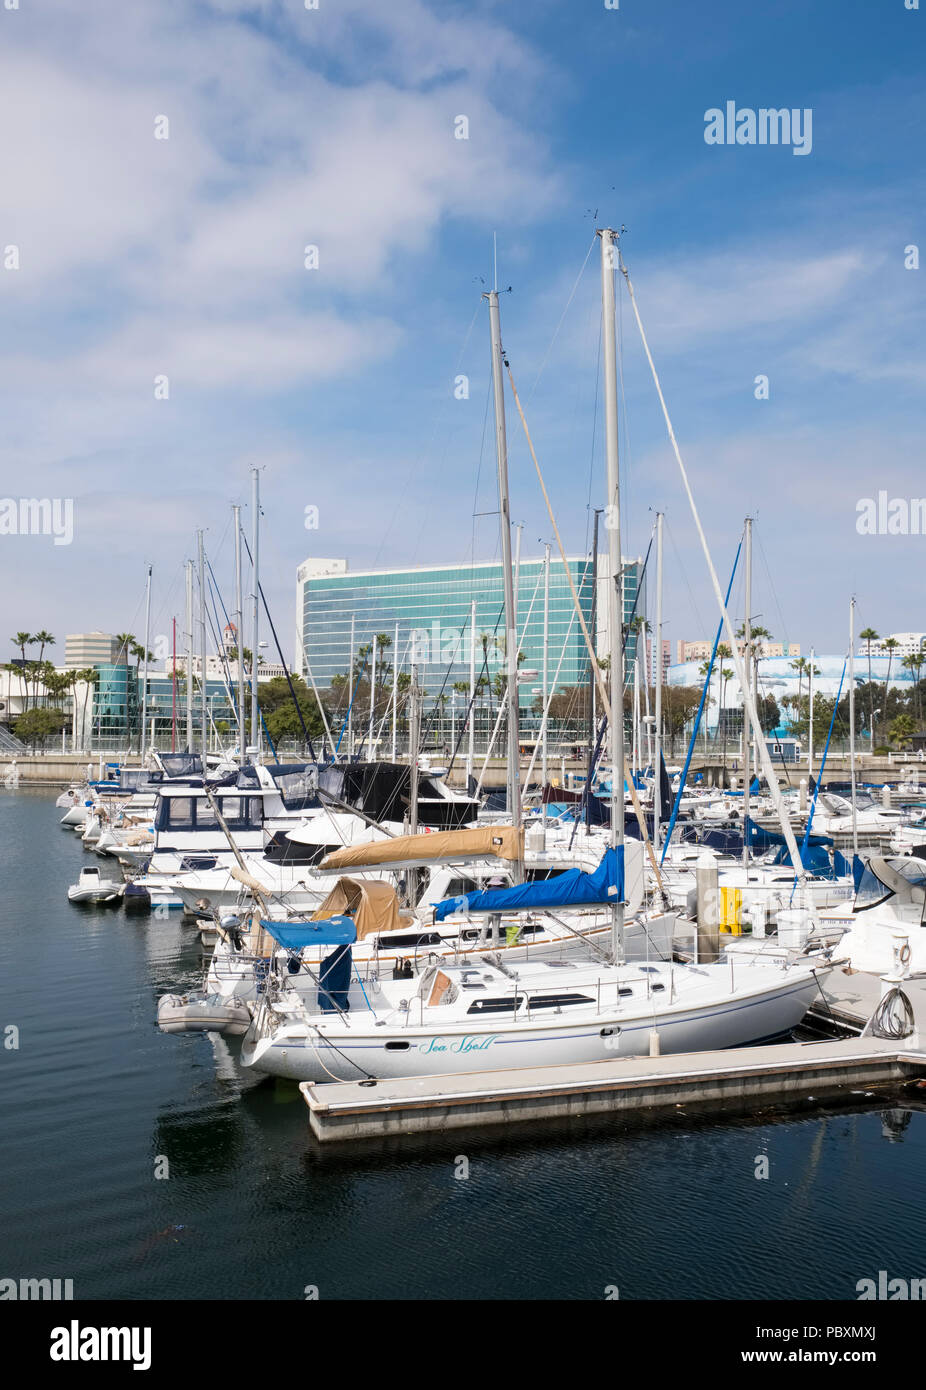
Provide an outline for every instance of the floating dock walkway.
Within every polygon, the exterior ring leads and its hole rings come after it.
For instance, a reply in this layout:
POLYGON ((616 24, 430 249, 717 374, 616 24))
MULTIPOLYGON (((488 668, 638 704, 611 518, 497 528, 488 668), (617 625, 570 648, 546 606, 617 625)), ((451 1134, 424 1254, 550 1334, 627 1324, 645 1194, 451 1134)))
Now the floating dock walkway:
POLYGON ((710 1052, 618 1059, 582 1065, 475 1072, 368 1083, 300 1084, 314 1136, 322 1143, 380 1139, 392 1136, 431 1133, 624 1112, 654 1112, 683 1107, 749 1111, 760 1101, 775 1105, 811 1095, 818 1101, 852 1088, 897 1085, 926 1076, 926 1051, 916 1034, 903 1042, 867 1037, 832 1042, 792 1043, 710 1052))

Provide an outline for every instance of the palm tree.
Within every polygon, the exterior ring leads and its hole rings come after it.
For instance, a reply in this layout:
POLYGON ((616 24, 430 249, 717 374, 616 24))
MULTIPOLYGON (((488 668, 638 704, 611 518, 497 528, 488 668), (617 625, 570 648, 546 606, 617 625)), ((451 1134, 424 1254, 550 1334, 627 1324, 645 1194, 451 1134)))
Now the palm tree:
POLYGON ((888 710, 888 696, 891 668, 894 652, 900 644, 895 638, 890 637, 884 641, 883 646, 888 652, 888 666, 885 684, 884 707, 884 716, 886 722, 888 710))
POLYGON ((871 669, 871 645, 873 641, 879 640, 879 634, 872 627, 867 627, 859 633, 860 640, 867 642, 868 678, 869 694, 870 734, 872 749, 874 745, 874 731, 873 722, 874 718, 873 691, 871 669))
POLYGON ((99 670, 95 667, 79 668, 73 673, 75 688, 77 684, 84 684, 84 690, 81 717, 80 734, 82 738, 86 723, 86 716, 87 704, 90 690, 99 684, 99 670))
POLYGON ((23 704, 24 712, 28 707, 28 683, 23 684, 26 671, 26 656, 25 652, 26 646, 32 645, 35 639, 28 631, 19 631, 11 641, 21 650, 22 664, 19 669, 20 675, 21 693, 23 697, 23 704))
POLYGON ((54 636, 46 630, 42 629, 32 637, 32 643, 40 643, 40 649, 39 664, 43 661, 45 647, 54 645, 56 640, 54 636))
POLYGON ((914 679, 913 696, 914 717, 920 719, 920 675, 926 653, 921 649, 902 659, 902 666, 910 671, 914 679))
POLYGON ((115 660, 115 664, 122 664, 123 660, 127 665, 129 655, 134 653, 134 649, 137 645, 134 634, 126 633, 116 634, 115 641, 118 646, 118 652, 115 660))
POLYGON ((790 663, 790 668, 796 671, 799 677, 798 692, 798 703, 802 694, 802 683, 804 674, 809 670, 809 662, 803 657, 799 657, 790 663))

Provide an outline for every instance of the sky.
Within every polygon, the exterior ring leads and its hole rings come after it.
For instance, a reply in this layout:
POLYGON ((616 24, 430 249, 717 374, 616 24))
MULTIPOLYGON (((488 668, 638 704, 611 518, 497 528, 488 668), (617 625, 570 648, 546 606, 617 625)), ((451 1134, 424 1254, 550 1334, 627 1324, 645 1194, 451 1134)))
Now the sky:
MULTIPOLYGON (((926 11, 909 0, 788 0, 752 7, 735 0, 501 0, 317 0, 94 0, 4 0, 0 10, 0 591, 5 641, 24 628, 66 632, 143 630, 146 565, 153 565, 152 640, 183 624, 183 562, 194 555, 198 527, 229 609, 233 604, 232 502, 250 530, 250 468, 261 468, 261 578, 288 659, 293 654, 296 568, 306 557, 346 557, 352 569, 494 559, 499 551, 486 291, 498 266, 503 339, 567 551, 588 549, 591 509, 605 502, 597 226, 623 228, 621 247, 718 571, 727 577, 747 514, 756 517, 753 609, 775 638, 838 654, 846 648, 849 598, 857 596, 859 628, 926 631, 921 581, 926 536, 858 534, 860 499, 926 497, 923 396, 926 385, 926 268, 908 268, 911 246, 926 251, 924 138, 926 11), (705 143, 707 111, 785 109, 812 112, 809 146, 705 143), (73 538, 12 534, 1 500, 53 498, 73 506, 73 538)), ((618 276, 624 553, 645 552, 657 509, 667 516, 665 634, 670 641, 711 636, 718 620, 707 572, 624 287, 618 276)), ((512 511, 528 555, 553 535, 512 401, 507 402, 512 511)), ((742 575, 732 601, 742 615, 742 575)))

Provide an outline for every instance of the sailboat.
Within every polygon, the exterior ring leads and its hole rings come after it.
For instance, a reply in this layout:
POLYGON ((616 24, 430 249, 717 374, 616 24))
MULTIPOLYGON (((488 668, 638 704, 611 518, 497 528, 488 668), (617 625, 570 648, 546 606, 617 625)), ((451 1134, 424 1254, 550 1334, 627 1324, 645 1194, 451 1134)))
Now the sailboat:
MULTIPOLYGON (((258 1071, 314 1082, 585 1062, 662 1050, 675 1052, 728 1047, 779 1035, 795 1027, 806 1011, 828 966, 788 953, 771 960, 741 955, 716 964, 680 965, 670 962, 625 962, 624 841, 624 762, 621 552, 620 548, 613 231, 600 231, 605 381, 610 633, 610 702, 593 650, 589 651, 606 709, 611 713, 611 852, 617 871, 610 903, 611 961, 507 961, 489 950, 466 964, 433 963, 416 979, 360 979, 351 957, 357 931, 345 932, 344 918, 332 919, 331 949, 312 972, 312 990, 297 990, 283 971, 269 977, 242 1045, 241 1063, 258 1071)), ((516 826, 521 821, 518 777, 516 632, 513 600, 501 343, 497 290, 489 294, 502 550, 505 577, 509 712, 508 805, 516 826)), ((517 889, 479 894, 481 911, 499 918, 517 889)), ((294 951, 299 939, 294 925, 286 926, 286 943, 294 951)))

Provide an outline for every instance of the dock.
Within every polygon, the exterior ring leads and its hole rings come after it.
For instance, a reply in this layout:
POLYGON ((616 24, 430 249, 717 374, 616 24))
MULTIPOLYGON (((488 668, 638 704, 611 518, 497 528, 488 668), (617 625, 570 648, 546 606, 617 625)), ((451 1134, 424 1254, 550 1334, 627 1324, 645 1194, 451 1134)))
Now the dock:
POLYGON ((810 1097, 820 1101, 845 1092, 875 1086, 897 1086, 926 1077, 926 1051, 918 1033, 903 1042, 867 1037, 836 1041, 782 1044, 709 1052, 609 1060, 595 1063, 401 1079, 375 1083, 300 1084, 314 1137, 322 1144, 513 1125, 523 1122, 598 1116, 610 1113, 656 1114, 674 1110, 752 1111, 760 1103, 779 1104, 810 1097))

